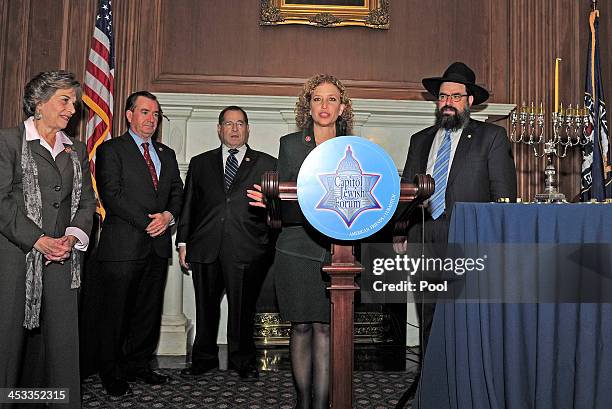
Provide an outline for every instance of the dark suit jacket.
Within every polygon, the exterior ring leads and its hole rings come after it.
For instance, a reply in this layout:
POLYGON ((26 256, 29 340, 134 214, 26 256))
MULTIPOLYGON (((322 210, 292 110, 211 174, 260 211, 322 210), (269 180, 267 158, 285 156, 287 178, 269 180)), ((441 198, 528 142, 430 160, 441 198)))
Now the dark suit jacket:
POLYGON ((98 249, 98 261, 126 261, 146 258, 152 251, 160 257, 171 257, 172 253, 170 228, 161 236, 152 239, 145 230, 151 221, 147 214, 160 213, 167 210, 178 220, 182 206, 183 184, 181 179, 175 154, 171 148, 156 141, 151 141, 161 161, 158 190, 154 189, 152 179, 142 154, 130 134, 126 133, 101 144, 96 153, 96 176, 99 195, 106 210, 106 217, 103 224, 98 249))
POLYGON ((221 147, 198 155, 191 159, 187 176, 183 210, 178 224, 177 243, 187 243, 187 262, 212 263, 218 256, 222 246, 232 246, 235 250, 235 256, 238 261, 249 262, 267 253, 270 242, 264 209, 249 206, 246 190, 251 189, 254 183, 260 184, 263 172, 276 169, 276 159, 265 153, 254 150, 248 147, 229 191, 224 192, 224 173, 221 147))
MULTIPOLYGON (((283 227, 277 241, 276 250, 292 256, 323 262, 331 247, 331 240, 318 232, 306 221, 299 208, 298 202, 290 202, 282 201, 281 206, 283 227)), ((296 181, 303 162, 310 152, 317 146, 311 130, 306 129, 281 137, 278 162, 279 182, 296 181)))
MULTIPOLYGON (((516 171, 510 142, 507 136, 505 129, 499 126, 471 119, 462 132, 452 163, 448 179, 445 198, 447 218, 449 221, 455 202, 490 202, 502 198, 516 199, 517 194, 516 171)), ((408 154, 402 177, 405 182, 412 183, 416 174, 422 174, 426 172, 428 157, 437 129, 434 125, 419 132, 412 136, 408 154)), ((415 219, 420 221, 420 212, 414 212, 415 219)), ((425 214, 430 217, 429 212, 425 214)))

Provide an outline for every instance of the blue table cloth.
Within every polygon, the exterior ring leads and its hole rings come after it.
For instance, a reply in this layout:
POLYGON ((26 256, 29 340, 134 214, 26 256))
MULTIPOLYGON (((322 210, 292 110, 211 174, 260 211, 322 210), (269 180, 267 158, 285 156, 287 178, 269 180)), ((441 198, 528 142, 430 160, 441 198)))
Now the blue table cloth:
MULTIPOLYGON (((437 305, 429 343, 423 365, 421 380, 414 407, 424 409, 570 409, 612 409, 612 304, 600 303, 461 303, 445 302, 437 305)), ((449 234, 449 242, 470 244, 481 243, 612 243, 612 205, 592 204, 484 204, 458 203, 454 209, 449 234)))

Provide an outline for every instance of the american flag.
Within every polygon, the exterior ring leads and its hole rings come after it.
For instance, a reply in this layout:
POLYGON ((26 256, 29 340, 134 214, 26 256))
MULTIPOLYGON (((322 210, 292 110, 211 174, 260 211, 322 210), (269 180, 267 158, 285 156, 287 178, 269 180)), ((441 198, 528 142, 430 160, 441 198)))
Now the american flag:
MULTIPOLYGON (((99 197, 95 177, 95 156, 97 147, 103 142, 111 137, 113 110, 114 68, 114 49, 111 0, 100 0, 88 59, 86 66, 83 101, 89 108, 89 114, 86 131, 87 143, 93 187, 97 197, 99 197)), ((97 212, 104 218, 105 212, 98 198, 97 212)))
POLYGON ((582 165, 581 190, 581 201, 587 201, 593 199, 601 201, 612 197, 612 157, 609 140, 609 136, 604 98, 600 62, 598 24, 599 26, 599 10, 594 9, 590 16, 590 37, 588 50, 585 95, 585 105, 588 110, 590 124, 586 133, 588 143, 582 147, 583 160, 582 165))

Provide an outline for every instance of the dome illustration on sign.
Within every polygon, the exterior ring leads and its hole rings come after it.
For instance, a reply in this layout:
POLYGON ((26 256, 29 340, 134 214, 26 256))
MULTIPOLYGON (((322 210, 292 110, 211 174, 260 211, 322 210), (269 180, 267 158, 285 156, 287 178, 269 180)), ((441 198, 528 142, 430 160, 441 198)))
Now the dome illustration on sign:
POLYGON ((320 181, 325 190, 325 194, 315 208, 322 210, 329 210, 337 213, 343 221, 348 229, 353 223, 363 212, 374 209, 381 209, 381 205, 374 195, 373 190, 381 176, 380 174, 364 173, 358 160, 354 157, 350 145, 348 145, 344 157, 338 164, 335 173, 318 175, 320 181))
POLYGON ((368 237, 377 232, 392 219, 400 197, 400 181, 396 166, 387 153, 378 145, 364 138, 355 136, 340 136, 323 142, 310 152, 302 164, 297 179, 297 197, 301 211, 308 222, 317 230, 323 234, 334 239, 355 241, 368 237))

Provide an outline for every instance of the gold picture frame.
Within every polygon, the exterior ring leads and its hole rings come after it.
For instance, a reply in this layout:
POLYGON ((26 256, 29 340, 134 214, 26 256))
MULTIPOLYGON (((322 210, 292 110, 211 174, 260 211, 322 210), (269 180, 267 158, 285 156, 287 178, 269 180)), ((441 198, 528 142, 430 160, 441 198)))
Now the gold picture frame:
POLYGON ((323 27, 354 26, 361 26, 379 29, 389 29, 389 0, 270 0, 261 0, 260 25, 271 25, 302 24, 323 27))

